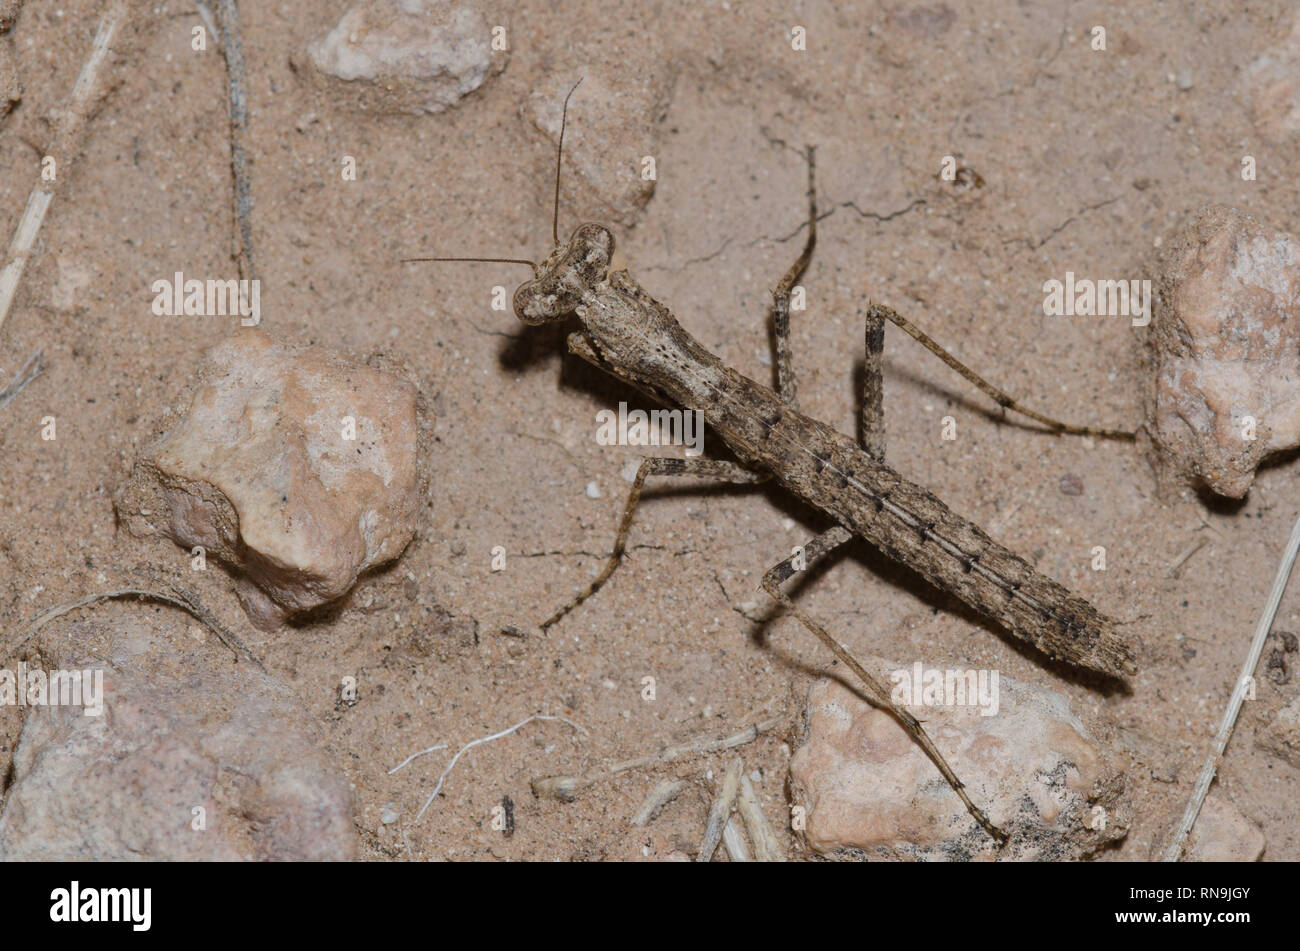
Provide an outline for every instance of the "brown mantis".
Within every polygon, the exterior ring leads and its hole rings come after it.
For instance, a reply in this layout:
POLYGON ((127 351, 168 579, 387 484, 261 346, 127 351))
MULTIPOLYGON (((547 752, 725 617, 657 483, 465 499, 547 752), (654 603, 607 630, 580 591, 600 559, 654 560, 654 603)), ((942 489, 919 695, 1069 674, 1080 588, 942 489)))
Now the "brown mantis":
MULTIPOLYGON (((644 482, 651 476, 691 475, 742 485, 774 479, 837 523, 805 544, 799 557, 786 558, 765 573, 761 587, 788 610, 861 680, 873 703, 889 711, 925 751, 983 829, 1000 842, 1007 838, 974 802, 919 722, 815 619, 794 604, 780 586, 857 535, 1052 657, 1115 677, 1135 671, 1131 652, 1112 620, 954 513, 929 490, 904 479, 884 463, 881 372, 884 320, 895 323, 1001 405, 1059 432, 1131 440, 1133 433, 1065 424, 1026 408, 972 372, 893 310, 872 304, 866 319, 866 361, 861 444, 798 411, 789 339, 790 293, 809 262, 816 240, 815 154, 807 151, 809 219, 805 248, 774 291, 778 389, 762 386, 730 368, 687 333, 669 311, 622 270, 609 271, 615 238, 600 224, 582 223, 565 244, 558 240, 559 157, 557 161, 553 251, 539 264, 522 259, 414 258, 410 261, 488 261, 529 264, 535 276, 518 287, 512 301, 517 318, 532 326, 576 318, 581 328, 568 337, 569 349, 598 368, 666 404, 700 411, 740 462, 690 458, 645 458, 639 467, 624 508, 612 554, 595 581, 540 625, 546 630, 600 589, 620 564, 644 482)), ((576 84, 565 99, 559 142, 561 157, 567 106, 576 84)))

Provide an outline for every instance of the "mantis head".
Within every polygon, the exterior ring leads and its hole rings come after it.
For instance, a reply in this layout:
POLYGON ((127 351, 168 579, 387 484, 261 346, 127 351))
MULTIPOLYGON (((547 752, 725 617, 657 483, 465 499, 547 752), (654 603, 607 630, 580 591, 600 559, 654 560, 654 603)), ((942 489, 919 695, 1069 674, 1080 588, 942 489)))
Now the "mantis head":
POLYGON ((484 262, 526 264, 533 268, 534 277, 520 285, 514 293, 513 306, 516 316, 526 324, 539 325, 564 319, 571 316, 587 291, 604 280, 608 272, 614 248, 614 236, 608 229, 598 223, 583 223, 575 230, 567 243, 562 244, 558 237, 558 218, 560 171, 568 102, 582 79, 569 90, 564 102, 556 166, 553 229, 554 249, 540 265, 528 259, 465 257, 404 258, 404 263, 418 261, 484 262))
POLYGON ((575 230, 566 245, 558 245, 537 269, 537 277, 518 286, 513 298, 515 315, 524 323, 538 325, 566 318, 574 312, 584 292, 604 280, 608 272, 614 246, 614 237, 608 229, 596 223, 584 223, 575 230))

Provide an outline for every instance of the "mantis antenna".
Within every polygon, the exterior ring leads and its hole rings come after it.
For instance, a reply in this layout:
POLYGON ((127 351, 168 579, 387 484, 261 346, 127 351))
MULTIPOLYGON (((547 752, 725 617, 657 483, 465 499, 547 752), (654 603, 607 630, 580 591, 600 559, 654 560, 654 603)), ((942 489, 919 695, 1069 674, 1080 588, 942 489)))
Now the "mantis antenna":
POLYGON ((562 110, 562 118, 557 155, 555 179, 555 189, 553 219, 553 238, 555 245, 559 245, 558 230, 558 215, 563 142, 567 120, 567 107, 571 97, 583 80, 581 77, 569 91, 565 98, 562 110))
MULTIPOLYGON (((558 214, 564 133, 567 123, 567 107, 571 97, 583 80, 581 77, 569 91, 565 98, 562 110, 562 118, 557 153, 553 215, 553 241, 558 247, 558 214)), ((401 259, 401 263, 429 262, 469 262, 522 264, 530 266, 536 275, 538 268, 537 263, 527 259, 485 257, 414 257, 401 259)))

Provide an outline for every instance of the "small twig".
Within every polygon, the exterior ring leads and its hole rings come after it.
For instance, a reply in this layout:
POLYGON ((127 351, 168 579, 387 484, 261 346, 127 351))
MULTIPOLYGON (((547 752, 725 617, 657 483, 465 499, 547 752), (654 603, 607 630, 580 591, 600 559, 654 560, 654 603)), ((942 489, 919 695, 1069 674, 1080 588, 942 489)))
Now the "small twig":
POLYGON ((736 756, 728 766, 717 797, 711 805, 697 862, 709 862, 723 835, 734 806, 739 787, 740 778, 743 767, 741 759, 736 756))
POLYGON ((204 22, 208 32, 220 49, 222 42, 221 34, 214 21, 213 14, 209 5, 205 0, 195 0, 195 6, 204 22))
POLYGON ((54 194, 55 184, 66 175, 66 170, 78 153, 82 130, 91 108, 91 101, 98 88, 97 82, 99 69, 108 52, 113 36, 126 17, 125 0, 114 0, 101 22, 93 42, 91 54, 80 71, 67 106, 57 114, 51 153, 60 164, 54 181, 43 180, 32 189, 25 209, 10 244, 8 262, 0 275, 0 329, 6 320, 19 283, 54 194))
POLYGON ((648 825, 660 810, 686 787, 685 781, 665 779, 656 784, 631 821, 631 825, 635 827, 643 827, 648 825))
POLYGON ((578 724, 562 716, 537 714, 527 718, 502 731, 470 741, 457 752, 440 775, 436 785, 416 817, 417 822, 439 794, 446 778, 463 754, 473 747, 508 736, 527 724, 536 720, 553 721, 561 722, 586 735, 587 730, 578 724))
POLYGON ((1203 536, 1197 539, 1169 564, 1167 571, 1167 578, 1177 578, 1186 562, 1203 547, 1209 543, 1209 539, 1203 536))
POLYGON ((11 401, 33 380, 43 372, 43 351, 36 351, 28 360, 15 376, 13 380, 4 390, 0 391, 0 408, 4 407, 11 401))
POLYGON ((747 775, 742 775, 737 801, 737 808, 744 822, 749 839, 752 844, 755 860, 761 862, 783 862, 788 860, 780 843, 761 808, 751 781, 747 775))
POLYGON ((265 670, 259 660, 253 655, 209 612, 191 595, 161 579, 155 579, 173 590, 174 596, 144 589, 126 588, 95 594, 79 600, 49 608, 32 618, 17 639, 0 654, 0 662, 4 662, 33 638, 47 622, 80 608, 108 600, 135 598, 165 603, 185 611, 210 628, 226 646, 243 655, 260 669, 265 670))
POLYGON ((388 771, 388 775, 392 775, 415 759, 421 756, 431 752, 442 750, 447 748, 447 743, 435 745, 412 754, 405 759, 400 763, 388 771))
POLYGON ((245 69, 236 0, 217 0, 217 18, 221 32, 221 48, 227 68, 232 173, 234 180, 234 208, 238 232, 236 254, 242 277, 249 280, 256 279, 251 224, 252 199, 251 194, 251 176, 247 151, 248 121, 245 69))
POLYGON ((686 755, 711 753, 728 750, 754 741, 760 735, 782 723, 781 717, 773 717, 726 737, 701 736, 651 755, 617 763, 605 768, 590 771, 579 776, 568 775, 534 778, 531 783, 534 794, 541 798, 549 798, 572 801, 583 789, 627 771, 670 762, 686 755))
POLYGON ((1247 655, 1216 735, 1213 747, 1205 762, 1188 805, 1163 858, 1164 862, 1176 862, 1181 859, 1185 842, 1196 820, 1232 734, 1249 685, 1260 660, 1265 642, 1275 618, 1300 548, 1300 517, 1293 528, 1285 549, 1273 584, 1260 617, 1247 655))
POLYGON ((34 187, 9 247, 9 262, 0 274, 0 327, 3 326, 20 280, 49 206, 54 194, 38 185, 34 187))
POLYGON ((722 838, 723 845, 726 850, 731 861, 736 862, 749 862, 753 860, 741 829, 735 818, 731 816, 724 827, 722 838))
POLYGON ((257 657, 240 641, 238 637, 205 608, 196 594, 149 570, 142 573, 152 581, 163 586, 176 598, 185 603, 189 612, 199 619, 214 632, 226 647, 243 656, 265 673, 265 668, 257 657))

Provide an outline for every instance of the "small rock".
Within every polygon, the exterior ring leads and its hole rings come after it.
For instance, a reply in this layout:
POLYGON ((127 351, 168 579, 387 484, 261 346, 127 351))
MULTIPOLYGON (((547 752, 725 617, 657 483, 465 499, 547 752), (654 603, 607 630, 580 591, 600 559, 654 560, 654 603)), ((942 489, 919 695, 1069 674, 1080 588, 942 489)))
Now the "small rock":
POLYGON ((911 7, 899 6, 891 8, 885 19, 886 25, 892 28, 898 29, 920 40, 933 40, 945 34, 957 20, 957 14, 944 3, 911 7))
POLYGON ((359 0, 350 7, 331 31, 308 46, 308 55, 318 72, 348 85, 329 85, 334 94, 346 93, 354 108, 387 113, 430 114, 445 111, 504 69, 509 57, 508 50, 492 50, 493 26, 473 0, 359 0))
POLYGON ((585 493, 588 498, 593 499, 598 499, 602 497, 598 486, 595 481, 589 481, 586 486, 585 493))
POLYGON ((23 5, 24 0, 0 0, 0 33, 8 32, 12 27, 23 5))
POLYGON ((53 284, 51 292, 51 302, 54 309, 61 313, 74 313, 79 305, 83 302, 85 292, 90 286, 94 276, 90 268, 70 257, 59 255, 56 260, 57 266, 57 278, 53 284))
POLYGON ((1076 474, 1070 473, 1061 477, 1059 481, 1059 489, 1062 494, 1069 496, 1079 496, 1083 494, 1084 488, 1084 483, 1082 478, 1076 474))
POLYGON ((1180 70, 1175 79, 1175 83, 1178 89, 1185 91, 1193 88, 1194 82, 1190 69, 1185 68, 1180 70))
POLYGON ((1245 93, 1250 102, 1251 116, 1258 131, 1267 139, 1276 144, 1284 143, 1300 133, 1300 14, 1295 14, 1292 20, 1290 32, 1277 46, 1253 60, 1244 72, 1245 93))
POLYGON ((389 802, 384 805, 380 820, 383 825, 390 825, 398 821, 399 815, 395 808, 393 803, 389 802))
POLYGON ((198 389, 185 416, 167 435, 143 450, 129 481, 119 490, 115 500, 120 518, 135 535, 162 533, 190 551, 196 546, 238 573, 238 593, 255 624, 271 630, 290 615, 333 601, 348 592, 363 571, 398 557, 414 535, 422 495, 417 460, 417 388, 400 377, 314 348, 278 342, 258 328, 242 328, 205 355, 198 389))
POLYGON ((657 56, 653 40, 647 38, 630 60, 611 60, 607 44, 592 49, 599 61, 589 62, 581 74, 570 68, 541 82, 521 107, 521 114, 546 136, 554 147, 558 144, 564 100, 579 74, 583 80, 571 100, 565 134, 561 199, 561 220, 614 222, 631 226, 654 192, 655 178, 647 178, 646 158, 659 162, 657 130, 670 102, 673 80, 667 59, 657 56))
POLYGON ((13 778, 0 819, 0 861, 239 861, 353 859, 357 848, 348 782, 323 759, 321 738, 287 689, 246 663, 235 664, 215 638, 198 647, 186 636, 187 616, 177 611, 140 608, 129 622, 50 624, 42 634, 42 669, 102 671, 102 714, 90 717, 74 706, 29 706, 13 761, 13 778))
POLYGON ((1257 730, 1256 739, 1258 745, 1275 754, 1296 768, 1300 769, 1300 696, 1281 708, 1270 722, 1257 730))
POLYGON ((1288 233, 1271 231, 1231 207, 1216 205, 1202 210, 1167 246, 1161 260, 1160 305, 1148 338, 1152 371, 1146 399, 1145 435, 1162 480, 1170 478, 1200 480, 1219 495, 1240 499, 1250 489, 1257 466, 1268 456, 1300 445, 1300 271, 1300 241, 1288 233))
MULTIPOLYGON (((807 808, 806 840, 820 854, 853 849, 888 858, 929 859, 1009 858, 1048 860, 1076 859, 1089 855, 1125 833, 1126 822, 1118 812, 1122 779, 1103 765, 1097 748, 1061 694, 998 677, 996 714, 984 717, 976 705, 911 706, 976 803, 1013 839, 1000 854, 925 753, 890 715, 866 703, 838 681, 820 680, 810 691, 807 709, 807 739, 791 761, 791 776, 796 802, 807 808)), ((899 669, 877 661, 877 671, 899 669)))
POLYGON ((1255 862, 1262 856, 1266 843, 1263 832, 1239 811, 1228 799, 1215 790, 1210 792, 1203 804, 1195 824, 1188 838, 1184 860, 1198 862, 1255 862))

